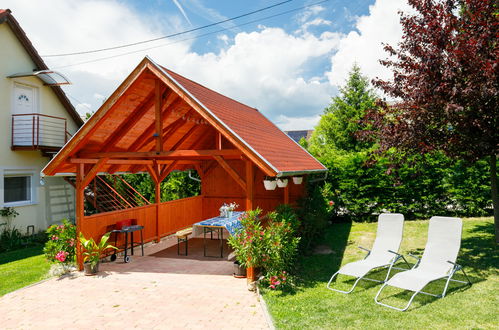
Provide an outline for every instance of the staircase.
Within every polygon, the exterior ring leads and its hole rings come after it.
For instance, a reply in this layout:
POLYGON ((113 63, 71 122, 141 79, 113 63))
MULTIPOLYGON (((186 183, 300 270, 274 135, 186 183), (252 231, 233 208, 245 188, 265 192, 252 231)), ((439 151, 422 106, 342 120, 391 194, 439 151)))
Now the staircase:
MULTIPOLYGON (((84 195, 86 203, 85 206, 85 215, 89 215, 99 213, 108 212, 152 204, 147 199, 138 192, 127 182, 119 175, 114 175, 112 176, 96 176, 92 182, 85 188, 84 195)), ((66 181, 75 187, 75 177, 65 177, 66 181)))

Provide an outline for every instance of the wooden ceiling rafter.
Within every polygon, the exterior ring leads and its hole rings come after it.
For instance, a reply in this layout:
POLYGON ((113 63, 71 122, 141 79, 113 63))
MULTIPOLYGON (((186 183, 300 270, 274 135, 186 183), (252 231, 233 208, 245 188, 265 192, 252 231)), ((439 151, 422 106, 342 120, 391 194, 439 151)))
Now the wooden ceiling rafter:
POLYGON ((245 192, 247 188, 247 187, 246 183, 232 167, 220 156, 214 156, 214 158, 218 163, 235 181, 242 187, 245 192))
MULTIPOLYGON (((156 128, 154 122, 146 129, 128 149, 128 150, 133 151, 139 150, 150 143, 154 141, 155 137, 154 138, 153 134, 156 128)), ((162 129, 162 135, 164 136, 170 133, 173 129, 177 129, 181 124, 185 123, 182 116, 162 129)), ((186 108, 184 114, 188 114, 191 110, 190 108, 186 108)), ((179 103, 181 103, 181 99, 178 99, 179 103)), ((167 118, 164 115, 163 118, 167 118)))
POLYGON ((180 158, 184 157, 185 158, 210 157, 219 156, 228 156, 241 157, 241 152, 236 149, 231 149, 215 150, 211 149, 203 150, 196 150, 186 149, 184 150, 178 150, 158 152, 154 151, 144 152, 105 152, 101 153, 97 152, 87 153, 81 153, 79 158, 102 158, 106 157, 111 158, 172 158, 176 157, 180 158))
POLYGON ((111 150, 115 145, 124 135, 122 133, 127 131, 133 127, 152 106, 154 101, 154 94, 150 93, 146 98, 144 103, 135 111, 132 111, 130 114, 120 125, 107 140, 104 141, 101 151, 106 152, 111 150))

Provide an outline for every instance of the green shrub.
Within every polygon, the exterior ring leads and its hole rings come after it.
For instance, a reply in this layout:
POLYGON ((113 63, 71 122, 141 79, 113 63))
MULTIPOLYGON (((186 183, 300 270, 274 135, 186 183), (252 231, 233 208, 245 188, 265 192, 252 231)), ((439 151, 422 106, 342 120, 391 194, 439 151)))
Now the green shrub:
POLYGON ((23 247, 23 236, 17 228, 5 228, 0 235, 0 252, 12 251, 15 250, 19 249, 23 247))
POLYGON ((322 188, 323 186, 319 183, 309 183, 307 186, 307 195, 299 201, 298 215, 300 220, 300 225, 296 235, 301 237, 300 244, 300 249, 304 252, 308 252, 322 236, 327 225, 330 216, 328 213, 328 202, 329 202, 323 194, 322 188))
POLYGON ((247 212, 241 216, 241 228, 237 229, 235 234, 230 236, 227 240, 228 243, 234 250, 238 263, 246 267, 257 267, 261 266, 262 260, 264 239, 264 231, 261 223, 259 217, 262 211, 261 209, 257 208, 256 210, 252 210, 247 212))
POLYGON ((58 262, 64 265, 71 265, 75 263, 76 251, 76 226, 69 222, 67 219, 63 219, 61 225, 53 225, 48 228, 46 232, 48 239, 43 250, 48 261, 53 262, 58 262))

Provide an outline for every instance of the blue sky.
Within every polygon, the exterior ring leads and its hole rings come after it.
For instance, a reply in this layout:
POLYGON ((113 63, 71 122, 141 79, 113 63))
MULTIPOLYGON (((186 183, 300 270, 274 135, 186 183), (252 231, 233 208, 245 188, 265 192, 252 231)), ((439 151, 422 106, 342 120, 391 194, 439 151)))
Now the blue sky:
MULTIPOLYGON (((185 76, 258 109, 283 129, 310 129, 317 123, 319 116, 343 83, 353 63, 357 62, 368 77, 386 77, 390 74, 378 64, 378 59, 386 57, 381 47, 382 42, 396 44, 401 34, 397 10, 408 10, 404 0, 294 0, 258 13, 219 25, 177 37, 109 51, 60 57, 43 57, 48 65, 69 77, 74 84, 64 89, 80 113, 95 111, 146 54, 157 62, 185 76)), ((10 8, 42 56, 112 47, 160 37, 214 23, 282 2, 278 0, 267 1, 201 0, 153 0, 149 1, 115 0, 50 0, 33 2, 29 0, 3 0, 1 5, 10 8)))

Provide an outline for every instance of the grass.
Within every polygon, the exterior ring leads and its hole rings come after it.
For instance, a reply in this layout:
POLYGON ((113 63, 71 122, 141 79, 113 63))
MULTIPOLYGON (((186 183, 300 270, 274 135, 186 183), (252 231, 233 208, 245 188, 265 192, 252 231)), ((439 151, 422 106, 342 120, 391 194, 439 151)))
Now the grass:
MULTIPOLYGON (((349 223, 335 224, 328 228, 323 244, 329 245, 334 252, 329 255, 314 255, 301 258, 299 264, 299 278, 296 290, 286 293, 275 291, 261 290, 277 329, 333 329, 337 328, 374 329, 387 329, 398 328, 423 329, 427 328, 440 329, 472 328, 479 329, 499 329, 499 272, 499 261, 494 236, 493 218, 469 218, 464 220, 461 248, 458 263, 463 264, 474 285, 470 286, 451 282, 446 298, 440 299, 424 295, 418 295, 407 312, 399 312, 375 304, 374 298, 381 285, 373 282, 361 281, 352 294, 343 294, 327 290, 326 285, 331 275, 342 265, 363 258, 365 254, 357 246, 371 247, 375 236, 376 223, 349 223)), ((404 231, 404 237, 401 248, 402 253, 422 254, 426 241, 428 221, 406 221, 404 231)), ((393 290, 385 290, 383 296, 385 302, 402 306, 410 296, 409 292, 388 288, 393 290)), ((350 287, 353 283, 348 277, 341 276, 334 286, 344 290, 350 287)), ((426 288, 427 292, 442 293, 444 281, 440 280, 431 284, 426 288)), ((372 274, 370 277, 381 279, 386 275, 386 270, 372 274)), ((455 279, 463 279, 460 275, 455 279)))
POLYGON ((46 261, 42 251, 43 247, 41 246, 36 246, 18 250, 2 253, 0 255, 0 296, 44 279, 48 277, 48 272, 50 268, 50 264, 46 261))

